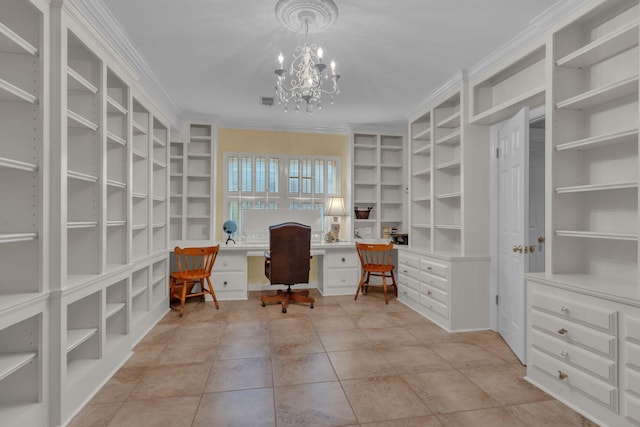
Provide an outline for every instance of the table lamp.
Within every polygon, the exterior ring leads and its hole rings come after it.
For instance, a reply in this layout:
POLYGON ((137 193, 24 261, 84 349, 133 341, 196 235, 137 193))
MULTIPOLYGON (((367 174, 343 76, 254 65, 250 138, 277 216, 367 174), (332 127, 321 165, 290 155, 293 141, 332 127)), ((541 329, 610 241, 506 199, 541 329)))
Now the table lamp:
POLYGON ((347 215, 344 205, 344 201, 342 197, 331 197, 325 207, 325 211, 324 212, 325 216, 329 216, 333 217, 333 221, 331 224, 330 232, 333 237, 334 241, 339 241, 340 225, 339 217, 347 215))

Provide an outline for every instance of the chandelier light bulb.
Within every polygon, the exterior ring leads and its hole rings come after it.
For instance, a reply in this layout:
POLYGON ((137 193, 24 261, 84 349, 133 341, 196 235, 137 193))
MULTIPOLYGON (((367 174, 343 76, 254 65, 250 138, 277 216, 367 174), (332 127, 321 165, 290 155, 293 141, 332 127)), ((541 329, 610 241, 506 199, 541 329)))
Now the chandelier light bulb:
POLYGON ((322 47, 319 47, 317 51, 317 55, 320 60, 322 59, 323 55, 323 51, 322 47))
POLYGON ((280 53, 278 57, 278 60, 281 68, 285 68, 283 66, 284 61, 284 57, 282 53, 280 53))

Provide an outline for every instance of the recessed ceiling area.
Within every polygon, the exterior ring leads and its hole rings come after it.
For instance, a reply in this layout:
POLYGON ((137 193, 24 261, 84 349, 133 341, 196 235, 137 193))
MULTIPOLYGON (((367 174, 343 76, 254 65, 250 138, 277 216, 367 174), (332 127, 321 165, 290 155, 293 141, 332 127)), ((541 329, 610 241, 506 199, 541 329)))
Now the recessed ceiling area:
POLYGON ((328 31, 309 35, 310 39, 323 47, 326 61, 335 60, 340 74, 341 93, 335 97, 335 105, 323 101, 323 110, 312 113, 285 111, 277 102, 271 107, 262 105, 261 98, 274 96, 275 78, 274 69, 278 68, 278 52, 289 56, 296 44, 301 44, 304 36, 284 27, 275 16, 276 0, 134 0, 103 0, 184 114, 217 115, 222 125, 307 128, 311 129, 342 128, 348 125, 380 124, 402 126, 406 123, 406 115, 416 107, 435 89, 460 70, 473 65, 512 39, 528 27, 532 19, 555 4, 557 0, 386 0, 334 0, 340 13, 328 31))

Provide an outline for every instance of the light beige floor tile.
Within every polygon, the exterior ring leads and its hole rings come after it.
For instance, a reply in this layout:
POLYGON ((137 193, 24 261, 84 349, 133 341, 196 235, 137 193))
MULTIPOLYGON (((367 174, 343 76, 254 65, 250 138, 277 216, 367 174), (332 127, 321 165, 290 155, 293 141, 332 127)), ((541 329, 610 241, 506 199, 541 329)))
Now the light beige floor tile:
POLYGON ((96 403, 117 402, 121 402, 127 400, 137 384, 141 380, 146 369, 147 368, 121 368, 96 394, 91 401, 92 404, 96 403))
POLYGON ((329 357, 337 375, 340 380, 391 375, 397 374, 396 370, 390 362, 376 349, 364 349, 360 350, 352 350, 332 352, 328 352, 329 357))
POLYGON ((246 358, 244 359, 217 360, 213 363, 205 388, 205 393, 248 389, 257 388, 271 388, 273 385, 273 376, 271 358, 246 358))
POLYGON ((324 348, 318 334, 315 332, 292 333, 284 334, 271 334, 271 349, 272 355, 302 353, 315 353, 324 352, 324 348))
POLYGON ((242 321, 227 321, 226 325, 223 332, 224 337, 244 337, 265 336, 269 333, 268 320, 244 320, 242 321))
POLYGON ((292 333, 309 333, 316 332, 312 322, 311 317, 306 314, 302 314, 288 313, 288 316, 277 317, 269 321, 269 333, 272 335, 286 335, 292 333))
POLYGON ((363 329, 364 334, 369 338, 374 347, 380 347, 391 348, 401 346, 419 345, 423 343, 405 329, 401 327, 390 327, 388 328, 367 328, 363 329))
POLYGON ((139 344, 133 349, 133 353, 132 355, 123 366, 126 368, 145 367, 152 365, 161 353, 166 348, 166 344, 161 344, 143 345, 139 344))
POLYGON ((403 375, 404 379, 414 390, 430 409, 437 413, 446 413, 477 409, 496 407, 501 406, 485 392, 463 375, 455 370, 448 370, 415 374, 403 375))
POLYGON ((341 315, 320 315, 312 317, 312 321, 314 326, 317 331, 329 331, 336 330, 353 329, 358 327, 352 316, 343 314, 341 315))
POLYGON ((549 400, 550 396, 528 382, 523 377, 520 371, 511 368, 511 364, 506 366, 488 367, 484 367, 460 370, 464 375, 490 395, 502 405, 510 405, 540 401, 549 400))
POLYGON ((269 337, 230 337, 221 341, 216 353, 216 359, 230 359, 245 358, 270 357, 269 337))
POLYGON ((108 425, 110 427, 187 427, 191 426, 200 400, 200 396, 184 396, 177 397, 143 400, 131 400, 124 403, 108 425))
POLYGON ((158 356, 154 361, 153 365, 179 364, 190 363, 198 363, 211 362, 214 360, 216 352, 215 349, 215 345, 209 344, 203 344, 200 342, 196 344, 192 343, 183 345, 168 345, 158 356))
POLYGON ((454 367, 459 369, 486 366, 504 365, 507 363, 493 354, 476 345, 462 342, 453 342, 449 343, 440 343, 429 346, 435 352, 454 367))
POLYGON ((419 345, 417 346, 403 346, 380 348, 379 351, 399 373, 403 374, 408 373, 413 373, 448 370, 453 369, 453 367, 429 348, 425 345, 419 345))
POLYGON ((215 393, 207 393, 203 395, 193 423, 192 427, 229 426, 241 427, 245 426, 266 427, 275 426, 275 417, 273 389, 269 388, 234 391, 215 393))
POLYGON ((406 382, 398 376, 378 377, 342 381, 342 385, 359 422, 369 422, 390 420, 431 415, 432 411, 426 406, 406 382))
POLYGON ((359 329, 349 329, 347 330, 323 331, 318 332, 323 345, 326 351, 337 351, 368 348, 372 348, 373 345, 364 333, 359 329))
POLYGON ((124 403, 120 402, 113 402, 111 403, 106 403, 90 404, 83 408, 81 412, 73 418, 67 427, 104 427, 108 426, 110 421, 121 407, 124 403))
POLYGON ((326 426, 342 426, 352 424, 357 424, 357 420, 339 382, 328 382, 276 387, 275 392, 277 427, 326 426))
POLYGON ((529 427, 542 427, 551 426, 574 427, 598 427, 598 425, 592 422, 556 400, 551 400, 547 401, 531 403, 513 406, 509 406, 508 409, 513 415, 529 427))
POLYGON ((409 331, 409 332, 425 344, 428 345, 433 345, 445 342, 456 342, 455 334, 448 333, 447 331, 432 323, 414 323, 404 327, 409 331))
POLYGON ((372 328, 391 328, 395 326, 392 318, 390 318, 386 313, 380 312, 376 313, 372 312, 370 313, 363 313, 357 314, 353 316, 355 321, 359 328, 365 329, 372 328))
POLYGON ((131 394, 132 398, 139 399, 148 399, 164 397, 179 396, 198 395, 202 393, 211 367, 211 363, 184 363, 180 364, 163 365, 151 367, 146 370, 141 380, 136 386, 131 394))
POLYGON ((505 408, 492 408, 480 410, 458 412, 454 413, 437 415, 444 427, 477 427, 481 426, 500 427, 527 427, 505 408))
POLYGON ((337 377, 326 353, 314 353, 310 354, 289 354, 273 355, 272 358, 274 373, 274 382, 276 386, 299 384, 317 382, 336 381, 337 377))
POLYGON ((360 424, 361 427, 442 427, 442 423, 438 420, 437 416, 433 415, 434 416, 418 417, 410 418, 399 420, 395 420, 360 424))

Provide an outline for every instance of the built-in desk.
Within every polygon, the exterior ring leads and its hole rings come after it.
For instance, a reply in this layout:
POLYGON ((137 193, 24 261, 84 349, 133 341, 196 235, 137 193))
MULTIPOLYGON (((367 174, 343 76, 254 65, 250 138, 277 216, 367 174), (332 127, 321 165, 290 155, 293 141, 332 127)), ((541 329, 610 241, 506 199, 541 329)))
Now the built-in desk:
MULTIPOLYGON (((359 260, 353 242, 340 242, 336 243, 311 243, 311 254, 317 259, 318 267, 318 276, 316 286, 323 296, 355 294, 359 278, 359 260)), ((248 257, 257 256, 261 257, 269 248, 268 242, 260 243, 251 243, 227 244, 221 242, 218 256, 214 265, 212 281, 218 300, 234 300, 247 299, 247 293, 249 289, 248 276, 248 257)), ((197 242, 197 244, 189 245, 189 242, 181 242, 182 246, 203 246, 209 244, 214 245, 218 243, 197 242)))

